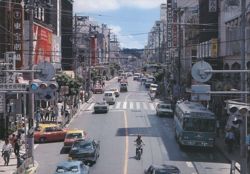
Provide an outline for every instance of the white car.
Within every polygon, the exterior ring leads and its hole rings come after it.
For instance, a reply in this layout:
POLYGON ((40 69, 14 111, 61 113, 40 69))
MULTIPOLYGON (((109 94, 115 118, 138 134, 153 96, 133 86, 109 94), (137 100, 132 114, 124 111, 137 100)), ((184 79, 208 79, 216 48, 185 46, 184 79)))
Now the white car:
POLYGON ((170 103, 159 103, 156 108, 156 112, 157 116, 165 115, 168 116, 173 116, 173 111, 170 103))
POLYGON ((156 84, 152 84, 154 83, 150 84, 150 86, 149 91, 152 92, 156 92, 158 87, 158 85, 156 84))
POLYGON ((106 91, 104 94, 103 100, 107 102, 109 104, 115 104, 116 100, 115 92, 113 91, 106 91))

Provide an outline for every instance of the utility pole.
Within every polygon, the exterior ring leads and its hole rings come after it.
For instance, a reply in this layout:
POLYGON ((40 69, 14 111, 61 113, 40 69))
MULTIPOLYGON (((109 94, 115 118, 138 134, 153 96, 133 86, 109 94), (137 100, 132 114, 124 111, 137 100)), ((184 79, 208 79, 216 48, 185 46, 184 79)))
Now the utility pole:
MULTIPOLYGON (((179 26, 178 29, 179 33, 178 36, 179 34, 178 41, 179 42, 178 49, 178 84, 180 95, 182 91, 181 89, 180 91, 181 87, 181 77, 180 73, 181 69, 181 25, 177 25, 179 26)), ((177 12, 178 18, 179 23, 181 23, 181 9, 179 8, 177 12)))
MULTIPOLYGON (((241 162, 240 160, 241 166, 241 174, 246 174, 248 173, 247 158, 247 146, 246 142, 247 130, 247 114, 243 115, 242 114, 243 121, 242 119, 242 123, 240 126, 240 138, 241 136, 240 146, 241 152, 240 151, 241 162)), ((242 0, 241 3, 241 53, 241 70, 245 70, 245 37, 246 19, 246 0, 242 0)), ((246 77, 244 72, 242 72, 241 75, 241 91, 245 91, 246 89, 246 77)), ((241 97, 242 102, 245 103, 243 102, 247 103, 247 94, 242 94, 241 97)))
MULTIPOLYGON (((34 93, 29 92, 31 93, 27 94, 29 95, 28 102, 28 129, 29 129, 27 137, 28 151, 27 149, 28 155, 28 157, 31 157, 34 165, 34 131, 32 131, 34 126, 33 127, 34 121, 34 93)), ((34 0, 30 0, 29 3, 29 62, 29 69, 32 70, 33 70, 33 63, 34 65, 33 56, 33 31, 34 13, 34 0)), ((30 72, 29 77, 30 82, 32 82, 34 79, 34 72, 30 72)))
POLYGON ((74 67, 75 79, 77 74, 77 69, 78 55, 77 40, 77 16, 75 13, 74 20, 74 67))

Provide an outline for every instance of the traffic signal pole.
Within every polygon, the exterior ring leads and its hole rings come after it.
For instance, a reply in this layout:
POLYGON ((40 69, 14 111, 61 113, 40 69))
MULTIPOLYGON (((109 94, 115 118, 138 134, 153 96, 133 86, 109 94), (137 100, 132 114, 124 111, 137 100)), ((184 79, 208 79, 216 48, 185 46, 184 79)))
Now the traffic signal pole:
MULTIPOLYGON (((34 135, 32 129, 33 131, 34 117, 34 94, 30 92, 28 95, 28 113, 27 118, 28 116, 28 127, 27 144, 28 150, 27 148, 28 156, 29 157, 31 157, 34 165, 34 135)), ((34 10, 33 12, 34 6, 34 0, 30 0, 29 3, 29 60, 29 69, 32 70, 33 70, 33 63, 34 65, 33 56, 33 26, 34 10)), ((32 82, 34 79, 34 72, 30 72, 32 73, 29 73, 29 80, 32 82)))
MULTIPOLYGON (((248 156, 247 153, 248 153, 246 141, 247 131, 247 115, 245 114, 241 116, 243 117, 242 122, 240 125, 240 138, 241 138, 240 143, 240 147, 241 153, 240 151, 241 162, 240 160, 241 172, 243 174, 248 174, 247 157, 248 156)), ((245 38, 246 20, 246 0, 241 0, 241 49, 240 53, 241 59, 241 70, 245 70, 246 69, 245 56, 245 38)), ((242 72, 241 75, 241 91, 246 91, 246 74, 242 72)), ((245 103, 243 102, 247 103, 247 94, 242 94, 241 97, 242 102, 245 103)))

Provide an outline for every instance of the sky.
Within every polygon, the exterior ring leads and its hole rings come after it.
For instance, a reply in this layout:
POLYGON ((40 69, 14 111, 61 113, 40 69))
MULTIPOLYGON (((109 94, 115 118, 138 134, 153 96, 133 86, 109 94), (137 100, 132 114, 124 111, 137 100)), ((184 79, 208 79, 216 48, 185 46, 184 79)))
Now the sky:
POLYGON ((111 31, 117 35, 119 41, 122 48, 144 48, 147 42, 147 37, 155 21, 160 19, 160 4, 166 2, 166 0, 74 0, 74 11, 77 15, 81 15, 90 16, 90 18, 96 21, 100 24, 106 24, 112 29, 111 31))

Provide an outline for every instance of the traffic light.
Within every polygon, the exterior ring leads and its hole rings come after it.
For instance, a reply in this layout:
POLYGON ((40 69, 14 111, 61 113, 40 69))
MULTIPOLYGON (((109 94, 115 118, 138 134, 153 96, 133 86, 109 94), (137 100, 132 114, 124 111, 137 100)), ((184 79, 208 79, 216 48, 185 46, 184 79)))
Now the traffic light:
POLYGON ((38 100, 53 100, 55 98, 57 89, 58 89, 58 85, 57 82, 53 81, 49 81, 45 82, 44 81, 42 82, 32 82, 30 85, 29 91, 36 94, 36 95, 35 99, 38 100))

